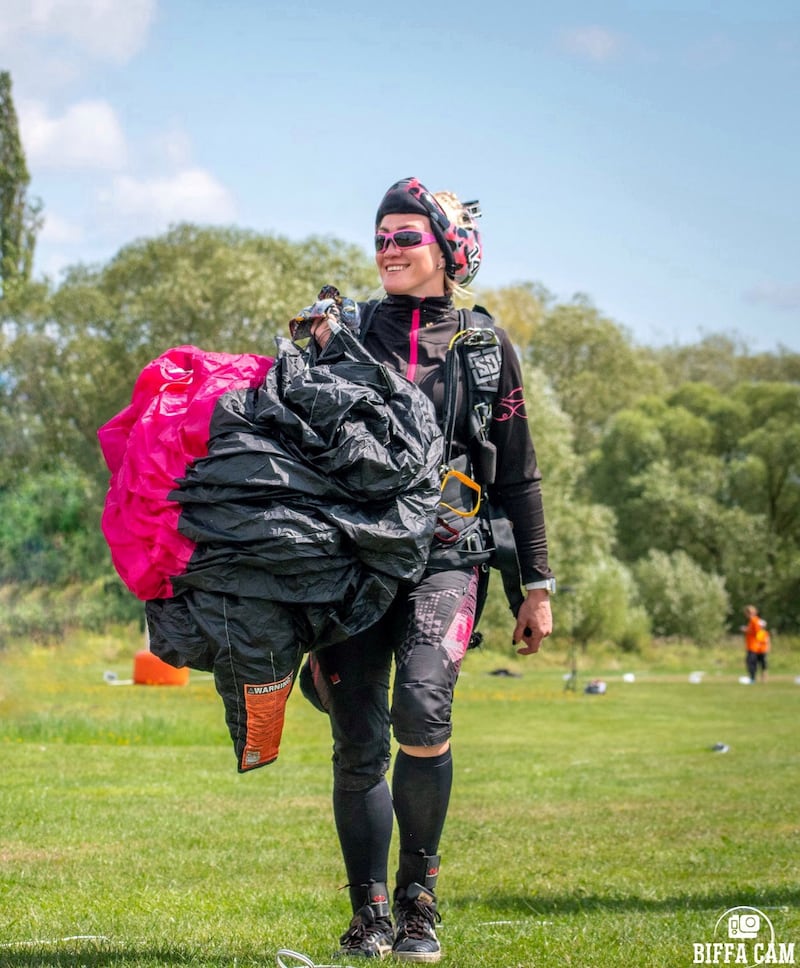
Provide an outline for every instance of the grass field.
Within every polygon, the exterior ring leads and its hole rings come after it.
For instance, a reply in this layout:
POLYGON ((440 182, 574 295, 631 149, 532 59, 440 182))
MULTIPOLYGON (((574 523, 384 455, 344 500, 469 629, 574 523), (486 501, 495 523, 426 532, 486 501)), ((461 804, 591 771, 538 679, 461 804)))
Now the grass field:
MULTIPOLYGON (((770 919, 785 963, 800 963, 800 684, 800 651, 776 653, 769 682, 743 687, 739 643, 704 654, 678 645, 633 658, 607 652, 580 657, 577 691, 563 688, 568 657, 555 646, 533 659, 482 651, 468 654, 457 694, 454 752, 456 783, 441 852, 441 937, 446 968, 550 968, 555 966, 683 968, 696 963, 696 946, 729 940, 724 911, 750 905, 770 919), (585 695, 582 687, 594 676, 607 681, 606 695, 585 695), (705 670, 701 683, 688 682, 693 670, 705 670), (728 744, 726 754, 711 751, 717 742, 728 744)), ((0 654, 0 966, 273 966, 279 947, 293 948, 326 965, 350 914, 330 811, 330 746, 325 718, 295 693, 290 702, 281 755, 275 765, 238 776, 218 697, 209 678, 195 673, 186 687, 111 686, 103 680, 106 669, 130 677, 139 634, 129 631, 103 637, 75 637, 53 648, 18 645, 0 654)))

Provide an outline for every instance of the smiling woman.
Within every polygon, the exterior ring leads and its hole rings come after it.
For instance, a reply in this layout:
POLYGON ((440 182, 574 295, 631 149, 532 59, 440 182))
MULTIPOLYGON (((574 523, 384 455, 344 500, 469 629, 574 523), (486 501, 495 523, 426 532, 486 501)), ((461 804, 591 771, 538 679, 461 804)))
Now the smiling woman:
MULTIPOLYGON (((383 265, 398 264, 382 258, 387 252, 387 237, 404 229, 422 238, 412 244, 410 239, 396 242, 396 248, 413 248, 438 242, 439 250, 432 250, 430 260, 443 275, 430 277, 427 295, 450 295, 456 286, 468 284, 478 272, 482 255, 481 240, 474 221, 481 214, 477 201, 462 203, 454 193, 440 192, 433 195, 415 178, 407 178, 398 182, 389 189, 381 202, 376 219, 376 262, 385 288, 385 274, 383 265)), ((413 295, 412 291, 393 282, 393 291, 413 295)), ((407 281, 412 287, 416 280, 409 277, 407 281)), ((421 260, 418 267, 423 268, 425 263, 421 260)))
MULTIPOLYGON (((520 572, 514 576, 519 597, 513 639, 522 654, 535 653, 552 628, 549 599, 553 578, 548 566, 539 472, 522 400, 522 380, 518 361, 507 336, 482 313, 461 313, 453 306, 453 292, 471 281, 480 266, 482 247, 475 221, 479 213, 477 202, 462 204, 454 194, 432 194, 415 177, 392 184, 380 202, 375 221, 375 260, 386 296, 363 306, 360 339, 373 358, 418 386, 435 406, 435 418, 447 442, 436 530, 425 572, 418 581, 401 585, 383 617, 368 630, 310 655, 303 682, 306 695, 329 714, 333 738, 335 821, 347 875, 353 918, 340 940, 342 957, 381 957, 389 952, 399 961, 434 963, 440 959, 436 887, 439 867, 438 848, 448 808, 453 771, 450 743, 453 693, 485 587, 485 566, 492 549, 479 513, 482 497, 491 497, 513 521, 520 572), (387 885, 389 850, 395 816, 399 827, 399 863, 391 905, 387 885), (498 414, 491 420, 490 407, 463 374, 467 365, 480 369, 498 414), (400 748, 394 764, 391 793, 385 777, 389 762, 390 728, 400 748), (463 358, 460 347, 471 338, 484 355, 463 358), (476 403, 483 414, 479 449, 475 429, 476 403), (527 596, 521 599, 520 583, 527 583, 527 596), (389 697, 394 662, 394 687, 389 697)), ((314 339, 324 344, 329 333, 315 330, 314 339)))
POLYGON ((445 264, 443 253, 438 247, 436 237, 430 230, 430 221, 426 216, 385 215, 381 222, 376 238, 376 261, 385 292, 422 297, 444 295, 445 264))

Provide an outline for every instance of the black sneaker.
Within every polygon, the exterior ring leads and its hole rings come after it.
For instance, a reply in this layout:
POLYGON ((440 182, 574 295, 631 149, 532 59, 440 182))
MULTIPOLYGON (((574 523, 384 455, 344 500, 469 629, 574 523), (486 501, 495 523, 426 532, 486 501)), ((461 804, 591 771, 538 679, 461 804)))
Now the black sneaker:
POLYGON ((433 892, 415 882, 405 888, 396 889, 394 901, 394 911, 397 928, 392 953, 396 960, 421 963, 434 963, 440 961, 441 949, 434 926, 441 918, 436 908, 436 898, 433 892))
POLYGON ((336 956, 375 958, 382 958, 392 950, 394 936, 392 923, 388 911, 388 901, 385 887, 381 885, 370 885, 369 901, 356 911, 346 932, 340 937, 340 948, 336 956))

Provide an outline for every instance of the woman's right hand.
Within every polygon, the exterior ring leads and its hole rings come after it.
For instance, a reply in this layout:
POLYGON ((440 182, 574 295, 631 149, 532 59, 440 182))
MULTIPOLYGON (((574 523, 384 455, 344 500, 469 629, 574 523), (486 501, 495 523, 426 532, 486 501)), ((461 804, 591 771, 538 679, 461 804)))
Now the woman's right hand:
POLYGON ((324 349, 332 334, 327 319, 322 318, 311 327, 311 334, 320 348, 324 349))
POLYGON ((553 626, 551 609, 548 591, 541 589, 529 590, 517 614, 517 621, 512 640, 513 645, 517 645, 521 641, 525 644, 516 650, 520 654, 532 654, 538 652, 543 639, 551 634, 553 626))

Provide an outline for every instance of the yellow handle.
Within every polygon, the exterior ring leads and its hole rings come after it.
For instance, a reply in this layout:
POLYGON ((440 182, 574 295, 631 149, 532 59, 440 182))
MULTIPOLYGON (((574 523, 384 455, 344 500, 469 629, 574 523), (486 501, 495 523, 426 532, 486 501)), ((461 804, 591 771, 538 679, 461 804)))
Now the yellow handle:
POLYGON ((480 509, 481 501, 481 490, 480 485, 467 475, 457 470, 452 469, 448 469, 445 474, 442 480, 441 486, 442 494, 449 479, 453 477, 470 489, 474 491, 477 495, 474 506, 470 510, 466 511, 460 510, 447 503, 443 500, 440 502, 442 507, 446 508, 461 517, 471 517, 476 515, 480 509))

